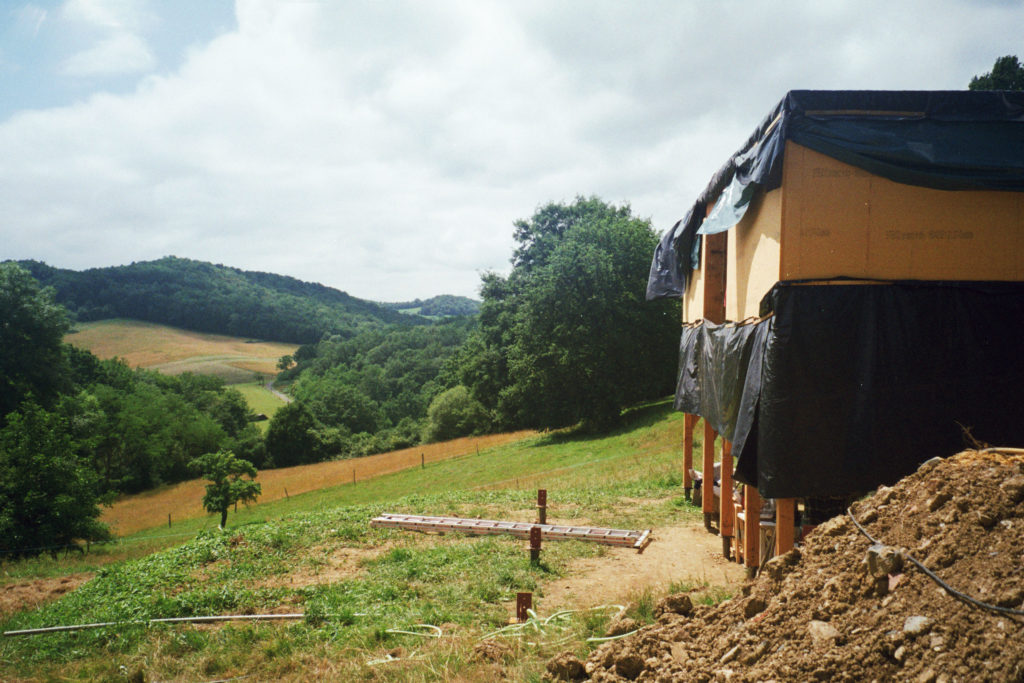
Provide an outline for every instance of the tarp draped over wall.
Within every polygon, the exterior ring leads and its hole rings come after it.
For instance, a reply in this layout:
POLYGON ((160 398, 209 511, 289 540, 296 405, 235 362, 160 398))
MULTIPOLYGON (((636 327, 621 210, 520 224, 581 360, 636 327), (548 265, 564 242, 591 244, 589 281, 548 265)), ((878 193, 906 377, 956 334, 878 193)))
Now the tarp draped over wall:
POLYGON ((881 285, 810 285, 779 283, 768 297, 773 316, 752 325, 693 325, 682 330, 676 408, 705 417, 718 432, 733 442, 737 481, 757 486, 763 496, 774 498, 845 495, 895 482, 931 457, 948 455, 969 445, 965 430, 981 441, 997 445, 1024 444, 1024 283, 919 283, 881 285))
POLYGON ((719 170, 683 219, 665 233, 653 257, 647 289, 647 299, 683 296, 691 270, 698 265, 699 235, 725 231, 741 219, 756 189, 770 190, 780 187, 786 139, 896 182, 947 190, 1024 190, 1024 119, 1024 92, 830 91, 789 91, 735 155, 719 170), (707 209, 728 189, 722 200, 729 206, 717 206, 705 224, 707 209))

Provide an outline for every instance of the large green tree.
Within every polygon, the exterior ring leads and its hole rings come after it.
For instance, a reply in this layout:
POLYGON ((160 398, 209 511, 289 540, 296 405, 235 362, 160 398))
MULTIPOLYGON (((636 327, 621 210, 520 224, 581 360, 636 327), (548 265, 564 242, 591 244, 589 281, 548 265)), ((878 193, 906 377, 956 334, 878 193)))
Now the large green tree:
POLYGON ((573 204, 550 204, 539 209, 530 220, 516 221, 513 269, 507 278, 492 273, 484 276, 479 331, 459 355, 457 376, 485 406, 493 407, 505 426, 560 427, 581 423, 600 428, 616 422, 624 406, 670 393, 674 379, 679 318, 678 304, 675 300, 644 301, 650 257, 659 239, 647 220, 633 216, 629 205, 614 206, 594 197, 578 197, 573 204))
POLYGON ((0 431, 0 551, 8 555, 34 555, 44 550, 54 553, 58 549, 72 545, 76 540, 97 541, 109 538, 109 531, 98 519, 100 513, 97 475, 78 454, 76 444, 72 438, 72 428, 60 414, 47 412, 31 399, 23 403, 20 409, 7 415, 7 423, 0 431))
POLYGON ((482 404, 471 396, 467 388, 460 385, 447 390, 438 395, 431 403, 428 409, 427 423, 423 435, 424 440, 430 442, 447 440, 485 432, 489 426, 490 421, 486 410, 482 404))
POLYGON ((64 308, 55 303, 53 290, 41 288, 36 280, 24 269, 12 262, 0 263, 0 421, 30 395, 46 406, 52 404, 61 390, 68 385, 69 368, 63 351, 62 338, 70 326, 64 308))
POLYGON ((982 75, 973 77, 968 86, 969 90, 1024 90, 1024 65, 1021 64, 1016 56, 1009 55, 997 58, 992 70, 982 75))

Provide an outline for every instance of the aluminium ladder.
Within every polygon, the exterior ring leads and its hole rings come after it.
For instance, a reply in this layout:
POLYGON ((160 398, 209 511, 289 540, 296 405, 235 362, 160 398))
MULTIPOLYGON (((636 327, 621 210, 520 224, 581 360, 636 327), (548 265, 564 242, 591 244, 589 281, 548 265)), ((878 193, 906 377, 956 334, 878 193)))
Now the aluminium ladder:
POLYGON ((500 534, 510 534, 519 538, 529 539, 531 527, 541 528, 542 540, 582 540, 617 546, 630 547, 640 550, 650 541, 650 529, 642 531, 588 527, 448 517, 439 517, 385 513, 372 519, 370 523, 371 527, 386 528, 397 528, 422 531, 444 532, 455 531, 477 535, 500 534))

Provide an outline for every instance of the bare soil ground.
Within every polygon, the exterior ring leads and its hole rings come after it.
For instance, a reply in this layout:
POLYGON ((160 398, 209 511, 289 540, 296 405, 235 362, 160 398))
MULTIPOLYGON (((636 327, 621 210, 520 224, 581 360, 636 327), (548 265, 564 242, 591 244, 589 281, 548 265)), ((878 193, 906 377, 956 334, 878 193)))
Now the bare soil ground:
POLYGON ((738 590, 744 578, 744 570, 740 565, 726 561, 722 556, 720 539, 707 533, 699 522, 681 526, 652 529, 652 541, 641 554, 629 548, 609 547, 600 557, 580 559, 572 565, 568 576, 546 587, 541 605, 546 613, 565 608, 590 607, 603 604, 626 604, 645 590, 662 591, 671 584, 687 583, 696 586, 711 586, 729 590, 738 590))
POLYGON ((876 540, 900 554, 910 553, 954 589, 1015 614, 979 608, 954 597, 915 566, 877 548, 868 564, 868 549, 872 545, 847 516, 837 517, 812 532, 804 547, 770 561, 761 575, 743 588, 742 595, 713 607, 692 604, 684 593, 663 600, 657 622, 634 635, 602 645, 582 664, 566 653, 549 663, 549 676, 600 681, 916 681, 920 683, 952 683, 958 681, 1024 681, 1024 561, 1024 457, 971 451, 940 461, 927 463, 891 488, 885 486, 853 507, 853 515, 876 540))
POLYGON ((93 573, 82 573, 61 577, 37 579, 11 583, 0 586, 0 620, 16 612, 32 608, 59 597, 75 589, 93 577, 93 573))

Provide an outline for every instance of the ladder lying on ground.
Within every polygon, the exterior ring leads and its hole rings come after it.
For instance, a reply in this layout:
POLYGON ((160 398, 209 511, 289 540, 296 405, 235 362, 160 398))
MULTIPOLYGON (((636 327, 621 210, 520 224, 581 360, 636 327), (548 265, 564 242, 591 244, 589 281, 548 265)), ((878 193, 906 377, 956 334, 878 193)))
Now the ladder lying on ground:
POLYGON ((650 541, 650 529, 642 531, 504 521, 447 517, 437 517, 386 513, 372 519, 370 523, 371 527, 392 528, 441 532, 456 531, 471 534, 510 534, 520 538, 529 539, 531 527, 540 527, 543 540, 582 540, 617 546, 631 547, 640 550, 650 541))

